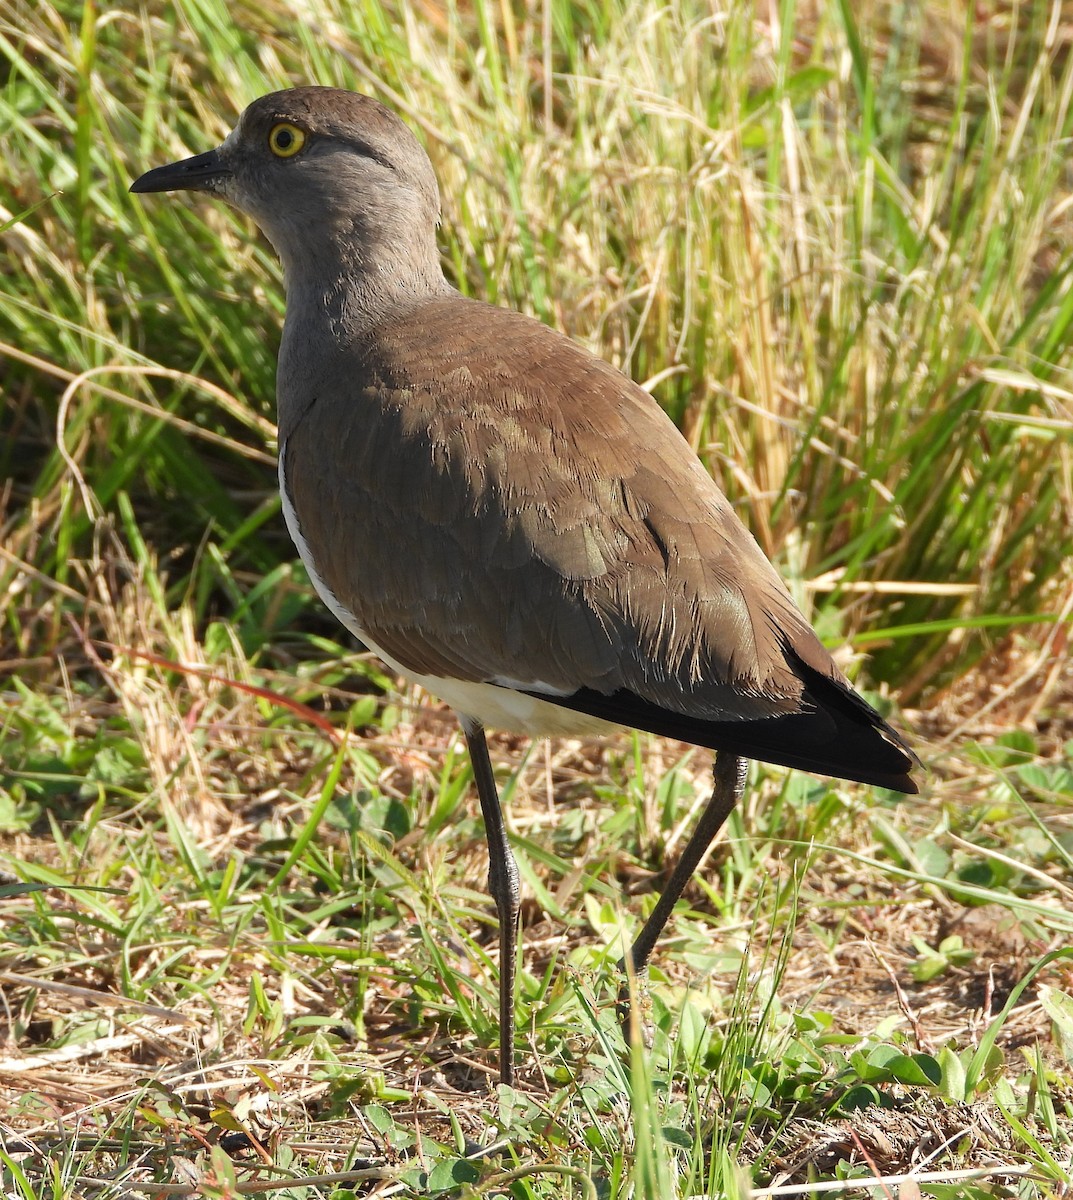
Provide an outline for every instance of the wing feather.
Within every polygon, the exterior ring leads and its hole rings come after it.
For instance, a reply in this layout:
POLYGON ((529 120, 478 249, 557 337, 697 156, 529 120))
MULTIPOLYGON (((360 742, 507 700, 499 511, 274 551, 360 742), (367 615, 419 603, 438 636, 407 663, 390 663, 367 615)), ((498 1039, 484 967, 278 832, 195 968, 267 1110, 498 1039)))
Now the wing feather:
POLYGON ((613 368, 554 331, 522 315, 454 297, 429 303, 408 319, 381 328, 373 342, 354 347, 299 406, 305 414, 286 438, 284 476, 301 529, 328 586, 374 641, 412 673, 480 681, 537 679, 555 689, 636 695, 644 704, 705 721, 754 721, 814 708, 797 663, 844 688, 848 686, 749 533, 657 403, 613 368), (473 304, 469 323, 458 306, 473 304))

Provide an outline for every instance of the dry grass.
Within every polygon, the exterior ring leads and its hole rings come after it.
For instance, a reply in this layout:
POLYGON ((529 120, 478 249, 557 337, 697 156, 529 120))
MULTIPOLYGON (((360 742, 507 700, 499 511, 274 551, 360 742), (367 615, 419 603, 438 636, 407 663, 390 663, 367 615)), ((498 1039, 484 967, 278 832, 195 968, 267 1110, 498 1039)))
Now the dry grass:
MULTIPOLYGON (((55 841, 42 823, 4 838, 4 855, 22 877, 117 889, 116 893, 46 892, 2 898, 4 928, 21 931, 3 957, 8 1046, 0 1058, 0 1107, 11 1131, 6 1151, 31 1172, 59 1153, 69 1164, 71 1189, 116 1169, 129 1187, 155 1180, 213 1186, 219 1145, 255 1180, 270 1160, 302 1177, 339 1174, 359 1190, 414 1186, 414 1136, 462 1152, 517 1133, 490 1088, 495 1068, 479 1034, 459 1028, 442 971, 466 1000, 491 1010, 482 835, 465 775, 451 717, 421 694, 387 694, 360 735, 348 734, 337 748, 293 706, 314 697, 322 713, 351 694, 279 671, 261 672, 231 649, 212 658, 159 607, 146 577, 108 558, 107 540, 95 579, 127 577, 111 596, 93 642, 77 631, 64 642, 65 688, 38 689, 74 740, 111 727, 139 746, 128 758, 145 764, 126 805, 70 793, 51 810, 55 841), (346 801, 374 795, 407 806, 411 825, 378 855, 345 828, 346 801), (335 764, 332 812, 290 877, 272 883, 335 764), (447 806, 451 837, 426 836, 447 806), (345 879, 338 898, 326 880, 345 879)), ((893 1040, 923 1055, 975 1045, 1039 955, 1069 940, 1069 877, 1030 839, 991 770, 959 758, 924 799, 877 807, 856 787, 789 797, 783 776, 767 776, 690 896, 693 911, 677 922, 658 955, 656 1005, 676 1029, 700 1016, 713 1040, 729 1048, 744 1019, 776 1061, 800 1014, 821 1014, 848 1047, 893 1040), (959 873, 904 878, 935 867, 915 859, 932 840, 968 862, 990 848, 1041 872, 1029 892, 996 887, 992 904, 968 907, 956 898, 959 873), (931 981, 913 981, 921 943, 933 948, 957 935, 966 954, 931 981), (955 810, 937 804, 945 782, 958 790, 955 810)), ((522 1028, 529 1048, 517 1085, 547 1146, 577 1145, 590 1117, 581 1095, 605 1077, 615 922, 633 928, 689 820, 689 796, 704 797, 708 762, 687 747, 627 738, 528 750, 522 741, 496 738, 493 755, 511 774, 510 822, 524 865, 547 891, 526 889, 522 1028), (665 829, 654 796, 672 771, 686 805, 665 829)), ((771 1181, 826 1177, 840 1160, 885 1175, 1021 1163, 1024 1149, 987 1088, 964 1102, 894 1084, 887 1107, 827 1116, 798 1098, 775 1120, 723 1095, 730 1144, 771 1181)), ((1029 991, 1006 1018, 997 1043, 1009 1079, 1038 1052, 1053 1078, 1048 1101, 1059 1112, 1073 1103, 1066 1061, 1038 995, 1029 991)), ((663 1041, 670 1113, 718 1083, 663 1041)), ((1035 1133, 1059 1161, 1064 1151, 1043 1125, 1035 1133)), ((1058 964, 1045 979, 1068 990, 1069 969, 1058 964)), ((1068 801, 1059 800, 1050 828, 1067 828, 1068 801)), ((364 659, 338 664, 360 680, 364 659)), ((490 1187, 500 1167, 480 1168, 490 1187)))
POLYGON ((0 607, 0 1179, 21 1200, 143 1191, 228 1196, 279 1187, 313 1195, 756 1196, 764 1186, 943 1171, 932 1196, 1068 1196, 1073 1135, 1073 985, 1069 946, 1073 857, 1069 629, 1073 576, 1070 129, 1070 12, 1052 7, 715 6, 358 7, 330 3, 233 9, 209 1, 128 11, 14 3, 0 15, 7 153, 0 167, 0 235, 11 269, 0 274, 0 607), (516 1092, 491 1091, 496 977, 482 829, 451 719, 345 644, 294 567, 276 507, 270 401, 280 295, 275 264, 246 227, 217 207, 141 206, 125 194, 132 174, 222 138, 237 107, 271 86, 306 78, 375 90, 422 131, 443 184, 446 267, 463 290, 537 313, 649 382, 723 481, 849 668, 864 666, 931 768, 922 798, 906 800, 763 769, 658 949, 648 1003, 655 1042, 645 1054, 625 1048, 614 1015, 619 945, 643 917, 709 786, 706 755, 645 737, 538 747, 499 737, 493 747, 525 886, 520 1022, 526 1055, 516 1092))

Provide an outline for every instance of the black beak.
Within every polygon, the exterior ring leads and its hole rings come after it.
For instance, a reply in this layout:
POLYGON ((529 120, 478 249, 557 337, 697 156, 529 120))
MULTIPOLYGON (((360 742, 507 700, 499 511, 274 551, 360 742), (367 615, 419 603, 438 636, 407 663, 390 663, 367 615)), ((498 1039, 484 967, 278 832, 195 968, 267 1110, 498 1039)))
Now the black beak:
POLYGON ((183 190, 217 192, 221 184, 233 174, 224 164, 218 150, 214 149, 187 159, 150 170, 134 181, 129 190, 134 193, 165 192, 183 190))

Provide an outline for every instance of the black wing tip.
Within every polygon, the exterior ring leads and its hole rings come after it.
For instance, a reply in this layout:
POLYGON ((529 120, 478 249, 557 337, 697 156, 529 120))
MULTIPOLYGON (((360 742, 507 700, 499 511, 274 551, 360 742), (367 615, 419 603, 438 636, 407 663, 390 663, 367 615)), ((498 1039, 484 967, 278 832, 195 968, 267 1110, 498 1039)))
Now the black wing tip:
POLYGON ((906 774, 885 784, 880 785, 897 792, 908 795, 920 795, 920 788, 915 780, 910 775, 906 774))
MULTIPOLYGON (((846 779, 908 795, 920 795, 920 787, 908 770, 900 773, 867 772, 866 771, 834 775, 828 777, 846 779)), ((804 767, 819 774, 828 774, 828 772, 816 767, 804 767)), ((914 767, 924 770, 921 766, 914 757, 914 767)))
POLYGON ((630 728, 636 728, 703 747, 819 775, 867 784, 910 795, 920 793, 912 772, 922 766, 911 748, 865 701, 852 692, 854 703, 760 719, 715 721, 682 714, 647 701, 626 689, 607 694, 582 688, 571 695, 551 697, 533 692, 541 699, 630 728))
MULTIPOLYGON (((854 740, 856 753, 852 762, 846 761, 844 774, 841 770, 834 773, 834 777, 849 779, 909 795, 917 795, 921 791, 913 772, 926 773, 926 769, 917 754, 898 731, 856 694, 852 696, 859 708, 855 716, 865 718, 863 728, 854 721, 850 726, 850 739, 854 740), (867 754, 869 759, 862 761, 861 754, 867 754)), ((846 735, 848 727, 844 723, 839 726, 839 734, 846 735)))

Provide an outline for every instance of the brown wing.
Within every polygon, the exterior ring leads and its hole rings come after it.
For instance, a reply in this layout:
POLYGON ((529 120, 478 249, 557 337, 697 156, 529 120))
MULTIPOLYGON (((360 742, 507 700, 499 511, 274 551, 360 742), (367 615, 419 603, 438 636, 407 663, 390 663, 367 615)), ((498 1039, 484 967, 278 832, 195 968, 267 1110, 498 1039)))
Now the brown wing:
MULTIPOLYGON (((756 544, 670 420, 643 390, 579 346, 530 318, 454 297, 425 304, 409 318, 381 329, 376 341, 340 356, 331 386, 318 388, 286 442, 288 486, 303 532, 329 586, 374 641, 413 673, 561 691, 568 707, 616 706, 615 720, 655 729, 654 721, 630 720, 628 710, 669 713, 693 725, 760 722, 808 711, 817 732, 834 738, 838 725, 805 687, 850 689, 756 544)), ((873 735, 882 722, 855 695, 873 735)), ((903 773, 910 761, 898 750, 903 773)))

